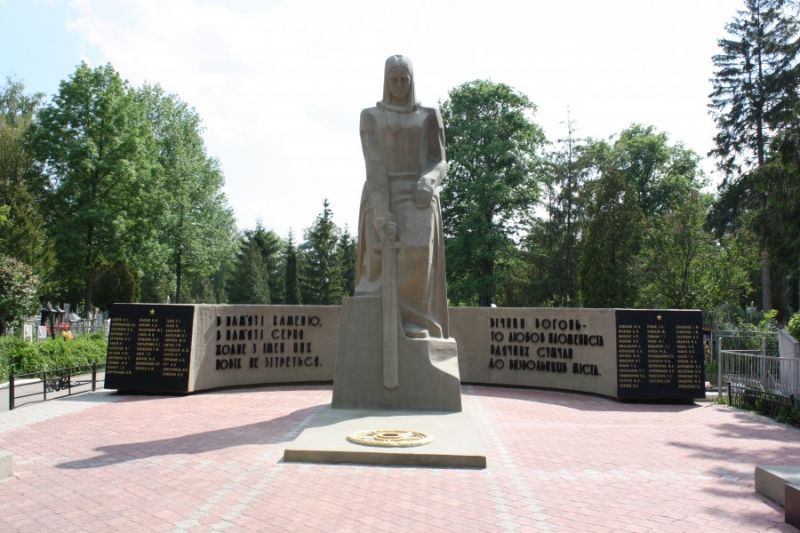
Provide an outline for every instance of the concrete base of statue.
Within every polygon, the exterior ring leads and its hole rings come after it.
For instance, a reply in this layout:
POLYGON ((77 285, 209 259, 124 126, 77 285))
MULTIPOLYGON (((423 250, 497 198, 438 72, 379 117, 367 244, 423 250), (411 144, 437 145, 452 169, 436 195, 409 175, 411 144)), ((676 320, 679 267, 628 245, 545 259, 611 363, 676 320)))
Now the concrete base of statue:
POLYGON ((360 296, 346 299, 342 309, 338 355, 335 364, 332 408, 337 409, 390 409, 456 412, 461 411, 461 392, 456 339, 439 339, 435 338, 413 339, 400 334, 398 342, 398 387, 393 389, 385 388, 383 381, 383 364, 381 346, 381 299, 377 296, 360 296))
POLYGON ((298 437, 284 449, 283 460, 287 462, 321 463, 332 464, 344 463, 353 464, 466 468, 486 468, 486 456, 480 436, 474 426, 468 412, 447 413, 424 411, 333 409, 326 406, 314 415, 298 437), (349 442, 348 436, 374 430, 404 431, 425 434, 433 440, 421 446, 391 447, 371 446, 349 442))

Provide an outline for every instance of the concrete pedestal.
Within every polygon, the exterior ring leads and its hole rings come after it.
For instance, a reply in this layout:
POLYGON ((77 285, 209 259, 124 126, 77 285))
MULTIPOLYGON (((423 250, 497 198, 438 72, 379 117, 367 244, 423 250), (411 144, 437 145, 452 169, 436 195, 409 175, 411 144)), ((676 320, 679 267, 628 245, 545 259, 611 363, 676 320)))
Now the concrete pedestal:
POLYGON ((308 426, 284 451, 284 461, 291 462, 367 464, 374 465, 420 466, 470 468, 486 468, 486 457, 480 437, 474 427, 470 415, 464 412, 450 413, 399 411, 335 409, 325 408, 312 418, 308 426), (422 446, 399 448, 389 448, 360 445, 349 442, 347 436, 357 432, 370 430, 406 430, 423 432, 433 437, 433 441, 422 446))
POLYGON ((785 490, 787 484, 800 485, 800 467, 792 466, 784 466, 770 465, 768 466, 756 466, 754 479, 756 492, 772 500, 781 505, 785 505, 785 490))
POLYGON ((344 300, 342 312, 338 355, 336 360, 332 406, 338 409, 393 409, 456 412, 461 410, 461 396, 457 345, 455 339, 414 339, 399 335, 398 363, 399 386, 392 390, 384 388, 381 345, 381 299, 376 296, 360 296, 344 300))

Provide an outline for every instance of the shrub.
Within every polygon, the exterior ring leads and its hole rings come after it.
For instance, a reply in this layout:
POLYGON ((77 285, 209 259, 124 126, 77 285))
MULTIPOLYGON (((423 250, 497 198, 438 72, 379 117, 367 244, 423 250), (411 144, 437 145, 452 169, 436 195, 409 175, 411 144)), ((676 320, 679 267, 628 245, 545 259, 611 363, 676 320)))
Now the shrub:
POLYGON ((16 326, 24 316, 26 316, 36 308, 36 293, 38 281, 30 266, 9 256, 0 254, 0 335, 4 334, 8 325, 16 326))
POLYGON ((95 362, 104 363, 107 345, 104 334, 98 333, 79 337, 73 340, 66 340, 62 338, 50 339, 40 342, 28 342, 16 337, 5 336, 0 338, 0 381, 5 381, 10 373, 22 374, 80 366, 89 365, 95 362))
POLYGON ((800 312, 796 312, 790 319, 787 325, 786 329, 789 334, 793 336, 796 340, 800 340, 800 312))
POLYGON ((793 425, 794 426, 800 426, 800 406, 794 405, 794 406, 780 410, 775 417, 777 421, 793 425))

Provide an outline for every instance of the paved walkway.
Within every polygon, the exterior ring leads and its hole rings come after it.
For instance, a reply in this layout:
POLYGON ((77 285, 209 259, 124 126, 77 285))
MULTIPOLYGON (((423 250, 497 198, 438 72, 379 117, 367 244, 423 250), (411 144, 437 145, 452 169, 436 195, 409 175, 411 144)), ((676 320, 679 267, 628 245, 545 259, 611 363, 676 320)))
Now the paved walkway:
POLYGON ((314 412, 331 400, 329 386, 298 386, 237 390, 178 397, 123 396, 99 392, 0 413, 0 449, 14 453, 15 476, 0 482, 0 531, 387 531, 494 531, 517 530, 570 531, 793 531, 783 520, 782 509, 753 492, 753 471, 756 464, 800 464, 800 431, 759 416, 709 403, 692 406, 633 405, 587 396, 544 391, 465 386, 464 402, 486 442, 488 469, 475 470, 287 464, 281 461, 283 446, 297 436, 314 412))

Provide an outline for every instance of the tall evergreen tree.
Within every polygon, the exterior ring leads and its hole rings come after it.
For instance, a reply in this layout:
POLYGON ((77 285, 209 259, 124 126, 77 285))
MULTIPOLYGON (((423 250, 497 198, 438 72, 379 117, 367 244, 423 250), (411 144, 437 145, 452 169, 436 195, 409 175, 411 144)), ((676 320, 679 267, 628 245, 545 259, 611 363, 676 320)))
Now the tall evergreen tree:
POLYGON ((280 304, 285 303, 286 294, 285 279, 285 244, 281 237, 273 231, 265 229, 260 222, 257 222, 256 229, 245 231, 245 235, 255 243, 259 249, 268 273, 271 303, 276 304, 280 304))
POLYGON ((285 272, 285 303, 289 305, 296 305, 301 303, 300 290, 298 279, 298 257, 297 250, 294 244, 292 231, 290 230, 287 241, 286 251, 285 272))
POLYGON ((340 304, 342 297, 342 275, 336 249, 339 232, 333 220, 329 202, 325 199, 323 205, 323 211, 317 217, 314 223, 305 231, 305 241, 300 247, 300 290, 303 303, 315 305, 340 304))
MULTIPOLYGON (((727 175, 721 187, 721 200, 717 205, 711 221, 719 233, 736 223, 746 203, 758 210, 767 210, 767 197, 756 189, 754 170, 760 169, 767 163, 769 140, 787 123, 798 100, 798 87, 800 83, 800 67, 796 61, 800 51, 799 28, 795 3, 791 0, 744 0, 745 6, 726 27, 729 37, 718 40, 721 52, 713 58, 716 68, 710 106, 719 130, 715 138, 716 148, 710 153, 718 157, 720 167, 727 175)), ((764 246, 762 253, 761 275, 762 307, 766 311, 772 307, 772 275, 768 248, 764 246)))
POLYGON ((644 216, 637 200, 635 187, 618 169, 611 167, 602 170, 602 177, 592 185, 593 193, 588 206, 581 269, 581 292, 583 304, 588 307, 631 307, 636 297, 636 283, 632 275, 636 256, 640 249, 644 216))
POLYGON ((357 244, 355 239, 349 232, 346 225, 340 236, 337 245, 337 254, 342 283, 342 292, 343 296, 352 296, 354 293, 357 257, 357 244))
POLYGON ((527 264, 528 300, 518 302, 519 305, 549 305, 570 306, 579 304, 579 238, 584 209, 579 197, 581 188, 591 171, 591 161, 585 154, 585 145, 575 135, 574 124, 568 117, 567 124, 567 137, 559 141, 558 148, 547 154, 544 167, 542 204, 546 218, 535 218, 529 233, 523 241, 523 261, 527 264))
POLYGON ((228 284, 228 297, 230 303, 243 304, 271 304, 269 289, 269 271, 259 245, 252 233, 244 236, 241 240, 240 248, 233 274, 228 284))

